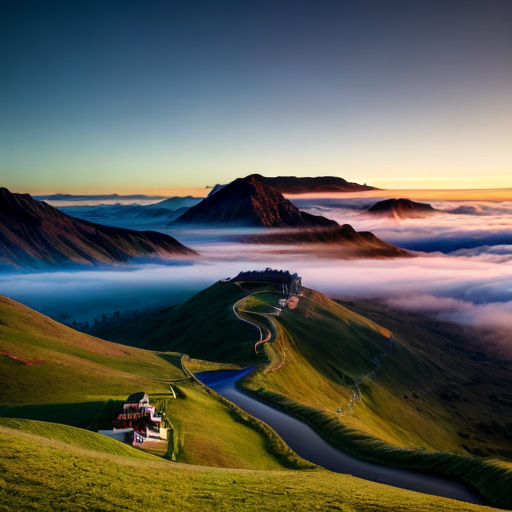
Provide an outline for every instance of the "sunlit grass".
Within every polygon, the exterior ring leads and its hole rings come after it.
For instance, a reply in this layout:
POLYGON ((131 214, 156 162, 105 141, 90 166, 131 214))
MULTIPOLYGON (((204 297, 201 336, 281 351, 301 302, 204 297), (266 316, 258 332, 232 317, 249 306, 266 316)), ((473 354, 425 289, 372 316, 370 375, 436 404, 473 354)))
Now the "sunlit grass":
POLYGON ((68 427, 13 425, 0 426, 0 507, 4 510, 39 510, 58 511, 81 510, 112 511, 169 510, 228 511, 337 510, 367 512, 374 511, 475 511, 492 509, 398 489, 322 470, 306 471, 260 471, 207 468, 173 463, 134 450, 132 455, 111 452, 124 449, 121 443, 105 438, 95 443, 90 439, 99 435, 81 431, 64 432, 68 427))

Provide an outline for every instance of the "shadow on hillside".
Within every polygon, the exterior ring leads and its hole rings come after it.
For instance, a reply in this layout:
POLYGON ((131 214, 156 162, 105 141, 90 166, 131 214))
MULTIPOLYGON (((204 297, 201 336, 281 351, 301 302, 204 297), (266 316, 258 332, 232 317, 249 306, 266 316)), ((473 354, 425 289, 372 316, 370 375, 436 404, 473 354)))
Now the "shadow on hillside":
POLYGON ((108 429, 112 428, 112 421, 119 413, 122 408, 123 401, 110 399, 106 401, 85 402, 81 403, 53 404, 45 404, 18 406, 0 406, 0 417, 4 417, 29 419, 63 424, 94 431, 101 429, 108 429))

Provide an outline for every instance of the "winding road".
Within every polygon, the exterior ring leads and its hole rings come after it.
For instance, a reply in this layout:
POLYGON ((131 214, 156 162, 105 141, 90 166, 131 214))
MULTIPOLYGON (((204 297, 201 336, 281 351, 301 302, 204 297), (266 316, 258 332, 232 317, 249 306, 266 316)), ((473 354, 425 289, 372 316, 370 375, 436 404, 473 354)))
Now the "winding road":
MULTIPOLYGON (((422 493, 435 495, 476 504, 484 504, 482 497, 475 491, 463 484, 429 474, 386 466, 362 460, 347 454, 333 447, 307 423, 282 411, 270 404, 259 400, 246 394, 237 387, 236 383, 253 371, 254 367, 238 370, 223 370, 200 372, 193 376, 208 387, 243 410, 267 424, 277 432, 290 448, 303 458, 324 468, 336 472, 349 474, 364 479, 422 493)), ((239 300, 233 307, 234 314, 241 320, 258 328, 260 332, 260 339, 255 345, 271 340, 270 330, 264 338, 261 326, 240 317, 237 310, 239 300)), ((360 380, 356 386, 364 380, 371 377, 380 367, 380 358, 389 354, 393 346, 392 334, 390 338, 390 348, 374 358, 375 369, 360 380)))

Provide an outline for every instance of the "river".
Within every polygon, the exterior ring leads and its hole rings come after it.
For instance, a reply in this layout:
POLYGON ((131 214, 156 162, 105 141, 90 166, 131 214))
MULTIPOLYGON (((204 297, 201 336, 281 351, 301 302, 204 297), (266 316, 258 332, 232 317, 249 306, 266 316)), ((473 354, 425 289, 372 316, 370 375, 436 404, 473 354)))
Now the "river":
POLYGON ((347 454, 335 448, 325 441, 314 429, 304 422, 266 403, 260 401, 236 389, 236 382, 252 371, 253 367, 241 370, 227 370, 200 372, 195 375, 201 382, 232 402, 248 413, 266 423, 276 431, 291 449, 304 459, 334 472, 350 474, 356 477, 405 489, 476 504, 485 504, 481 496, 463 484, 425 473, 390 467, 365 461, 347 454))

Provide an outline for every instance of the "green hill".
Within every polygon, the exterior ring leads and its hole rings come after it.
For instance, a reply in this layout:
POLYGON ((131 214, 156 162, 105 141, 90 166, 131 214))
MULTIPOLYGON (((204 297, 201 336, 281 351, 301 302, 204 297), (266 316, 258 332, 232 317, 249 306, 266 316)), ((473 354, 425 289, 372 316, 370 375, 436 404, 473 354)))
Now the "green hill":
POLYGON ((117 442, 96 434, 73 428, 37 422, 0 419, 0 510, 13 510, 73 511, 82 510, 109 511, 171 510, 226 511, 338 510, 372 512, 405 510, 415 512, 430 512, 489 511, 493 509, 398 489, 323 470, 309 471, 260 471, 207 468, 174 463, 133 450, 117 442))
POLYGON ((97 326, 95 331, 114 341, 136 345, 141 338, 149 348, 184 352, 195 358, 221 363, 252 364, 266 360, 274 367, 286 361, 277 372, 262 368, 245 381, 246 387, 282 405, 287 400, 331 415, 341 408, 344 413, 333 416, 345 426, 402 448, 415 448, 469 455, 512 458, 511 401, 500 387, 505 382, 512 382, 512 362, 487 356, 458 328, 426 319, 420 320, 395 311, 371 318, 356 312, 356 303, 338 304, 318 292, 306 289, 296 309, 284 309, 280 316, 271 316, 280 296, 270 288, 261 288, 254 294, 248 286, 245 291, 235 284, 219 282, 178 306, 133 318, 128 325, 109 323, 97 326), (259 337, 257 329, 234 316, 233 305, 238 302, 238 313, 246 320, 272 331, 274 343, 264 344, 257 359, 254 346, 259 337), (357 395, 350 405, 354 390, 357 395))
MULTIPOLYGON (((284 309, 280 316, 273 316, 280 295, 271 288, 219 282, 176 307, 133 317, 128 326, 109 322, 98 326, 113 340, 137 345, 142 338, 146 347, 190 353, 193 357, 217 363, 205 365, 193 361, 193 369, 206 369, 234 363, 247 364, 264 363, 241 384, 249 391, 308 421, 333 445, 365 458, 393 465, 424 470, 464 481, 477 488, 497 506, 512 506, 507 490, 512 485, 510 419, 510 405, 501 385, 512 381, 512 363, 485 355, 477 345, 454 327, 393 312, 367 309, 354 303, 339 304, 312 290, 305 290, 295 309, 284 309), (239 320, 233 310, 234 305, 240 317, 272 333, 271 342, 260 345, 256 355, 255 344, 260 337, 257 328, 239 320)), ((179 460, 213 466, 243 467, 254 440, 239 443, 246 431, 233 429, 233 409, 219 407, 219 402, 211 403, 211 413, 203 401, 217 400, 189 382, 179 385, 187 401, 169 412, 179 431, 186 432, 185 442, 175 439, 179 460)), ((269 450, 262 441, 269 438, 245 417, 245 426, 260 435, 260 456, 252 467, 270 468, 275 463, 285 466, 296 464, 281 446, 269 450)), ((166 356, 174 365, 174 375, 181 375, 177 356, 166 356)), ((119 350, 138 351, 117 345, 119 350)))
POLYGON ((384 314, 363 316, 307 288, 295 309, 284 309, 280 316, 267 315, 277 303, 280 294, 265 290, 251 294, 239 307, 248 315, 272 323, 273 343, 264 346, 271 364, 259 368, 245 379, 243 385, 249 391, 308 421, 335 446, 372 460, 434 472, 466 481, 500 506, 512 507, 512 502, 505 489, 512 485, 512 471, 503 469, 502 462, 509 465, 512 458, 512 438, 510 434, 510 408, 500 384, 512 381, 512 363, 485 355, 460 334, 454 338, 454 327, 424 320, 419 328, 411 318, 388 311, 384 314))
POLYGON ((166 410, 174 428, 171 450, 179 461, 212 466, 257 469, 281 469, 285 467, 305 465, 280 441, 271 442, 259 423, 245 415, 238 414, 219 399, 188 379, 172 384, 179 397, 175 400, 170 399, 168 384, 156 380, 182 379, 187 376, 181 371, 180 356, 158 354, 101 340, 72 330, 14 301, 0 296, 0 373, 2 380, 0 391, 0 417, 33 419, 65 424, 95 431, 101 428, 111 428, 111 423, 127 396, 142 389, 166 410), (32 366, 25 362, 36 362, 32 366))
POLYGON ((132 318, 100 323, 89 330, 89 334, 119 343, 156 350, 169 350, 189 354, 191 357, 215 361, 239 363, 250 363, 255 361, 253 347, 258 338, 254 327, 239 321, 233 313, 233 304, 247 295, 236 284, 219 282, 193 296, 182 304, 156 312, 143 313, 132 318))
POLYGON ((181 376, 180 370, 160 357, 150 352, 103 341, 72 330, 8 298, 0 297, 0 368, 4 384, 0 390, 0 416, 25 417, 68 424, 84 428, 97 429, 109 424, 118 406, 132 392, 143 389, 149 393, 167 392, 167 386, 151 379, 171 379, 181 376), (41 363, 32 365, 25 364, 19 360, 41 363))

